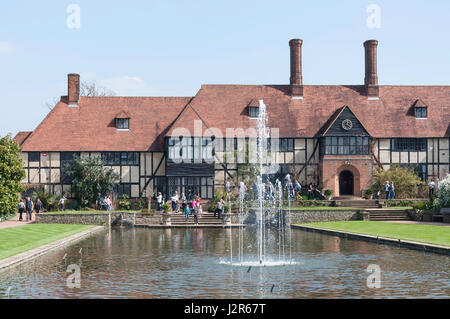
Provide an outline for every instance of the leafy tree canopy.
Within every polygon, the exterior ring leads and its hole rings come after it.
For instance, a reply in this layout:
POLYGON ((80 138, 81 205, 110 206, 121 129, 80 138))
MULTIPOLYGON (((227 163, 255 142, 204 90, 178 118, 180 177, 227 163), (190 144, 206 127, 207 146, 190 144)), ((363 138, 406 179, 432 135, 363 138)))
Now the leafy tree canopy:
POLYGON ((26 177, 21 156, 21 150, 18 144, 12 139, 10 135, 8 135, 0 139, 0 214, 11 214, 15 213, 19 197, 19 193, 24 190, 21 181, 26 177))
POLYGON ((87 206, 91 203, 95 202, 98 193, 104 195, 113 191, 114 187, 120 180, 119 175, 111 168, 104 167, 104 162, 99 157, 87 158, 83 158, 75 157, 73 162, 67 163, 64 168, 67 173, 72 179, 72 191, 79 202, 82 206, 87 206))

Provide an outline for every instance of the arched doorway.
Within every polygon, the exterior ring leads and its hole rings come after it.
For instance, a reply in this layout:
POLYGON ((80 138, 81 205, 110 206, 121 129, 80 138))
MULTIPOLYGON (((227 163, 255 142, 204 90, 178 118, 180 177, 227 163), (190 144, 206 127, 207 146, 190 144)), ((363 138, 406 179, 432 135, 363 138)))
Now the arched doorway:
POLYGON ((342 195, 354 195, 354 176, 352 172, 348 170, 343 170, 339 175, 339 194, 342 195))

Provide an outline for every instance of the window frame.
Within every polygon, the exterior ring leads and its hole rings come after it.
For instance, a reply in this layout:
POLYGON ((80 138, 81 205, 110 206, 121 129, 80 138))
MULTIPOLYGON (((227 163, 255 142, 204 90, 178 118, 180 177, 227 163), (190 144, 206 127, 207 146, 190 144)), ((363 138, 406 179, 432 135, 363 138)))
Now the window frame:
POLYGON ((427 119, 428 117, 427 107, 416 107, 415 109, 415 113, 416 119, 427 119))
POLYGON ((129 130, 130 128, 130 118, 117 118, 116 121, 116 128, 119 130, 129 130), (123 124, 127 123, 126 124, 126 125, 123 124), (121 124, 122 122, 122 126, 121 124))

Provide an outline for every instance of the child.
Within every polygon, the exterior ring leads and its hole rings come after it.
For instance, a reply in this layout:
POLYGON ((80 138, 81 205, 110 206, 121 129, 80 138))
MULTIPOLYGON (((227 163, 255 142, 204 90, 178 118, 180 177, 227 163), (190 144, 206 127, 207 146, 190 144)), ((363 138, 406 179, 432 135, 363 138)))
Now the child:
POLYGON ((185 210, 184 208, 185 219, 187 223, 189 221, 189 217, 190 211, 189 205, 186 205, 185 210))

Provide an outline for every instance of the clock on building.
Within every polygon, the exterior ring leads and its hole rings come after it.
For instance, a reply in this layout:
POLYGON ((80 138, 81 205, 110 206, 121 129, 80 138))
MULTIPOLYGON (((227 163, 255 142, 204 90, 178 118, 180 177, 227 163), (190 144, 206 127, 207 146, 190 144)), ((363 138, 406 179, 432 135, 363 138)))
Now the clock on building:
POLYGON ((344 119, 342 122, 342 128, 346 130, 350 130, 352 128, 353 124, 351 120, 349 119, 344 119))

